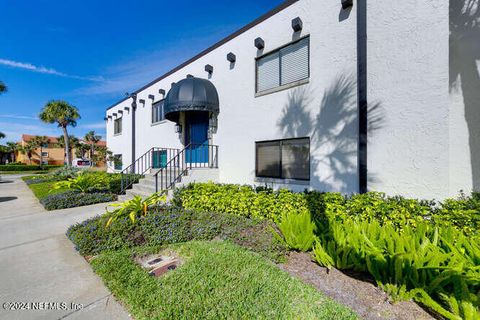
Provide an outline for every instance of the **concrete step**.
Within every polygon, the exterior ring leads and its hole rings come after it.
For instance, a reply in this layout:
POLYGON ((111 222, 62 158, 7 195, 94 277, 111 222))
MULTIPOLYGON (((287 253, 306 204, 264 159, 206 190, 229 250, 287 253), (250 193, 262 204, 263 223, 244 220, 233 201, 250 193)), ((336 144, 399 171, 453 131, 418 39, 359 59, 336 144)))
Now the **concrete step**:
POLYGON ((136 184, 138 185, 134 185, 131 190, 142 192, 149 193, 151 194, 155 192, 155 185, 153 184, 136 184))

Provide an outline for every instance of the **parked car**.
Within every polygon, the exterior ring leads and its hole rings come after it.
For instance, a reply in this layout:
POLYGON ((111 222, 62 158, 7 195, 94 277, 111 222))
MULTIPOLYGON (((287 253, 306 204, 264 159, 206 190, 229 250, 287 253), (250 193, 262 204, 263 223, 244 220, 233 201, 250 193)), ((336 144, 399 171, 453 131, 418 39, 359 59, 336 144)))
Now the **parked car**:
POLYGON ((72 166, 78 168, 90 168, 92 164, 90 160, 89 159, 75 158, 72 162, 72 166))

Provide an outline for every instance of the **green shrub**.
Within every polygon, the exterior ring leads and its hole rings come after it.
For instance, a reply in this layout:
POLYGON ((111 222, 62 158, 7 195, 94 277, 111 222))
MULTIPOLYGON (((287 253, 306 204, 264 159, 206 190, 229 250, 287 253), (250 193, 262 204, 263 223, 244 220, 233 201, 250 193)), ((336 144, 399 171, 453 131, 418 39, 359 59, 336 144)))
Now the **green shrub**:
POLYGON ((261 190, 257 191, 252 187, 248 186, 230 185, 225 185, 210 183, 201 183, 197 184, 192 184, 176 191, 173 203, 186 209, 207 212, 218 212, 234 214, 252 218, 267 219, 278 222, 283 214, 292 211, 300 213, 308 211, 307 204, 302 194, 293 193, 286 190, 282 190, 275 192, 268 190, 261 190))
POLYGON ((66 180, 71 178, 75 178, 82 170, 81 169, 69 166, 62 166, 62 167, 48 174, 50 175, 58 178, 61 180, 66 180))
POLYGON ((471 307, 480 308, 480 299, 476 296, 480 289, 480 244, 471 241, 459 231, 453 228, 436 228, 425 222, 421 222, 414 227, 406 225, 400 230, 395 229, 394 225, 382 225, 377 221, 350 219, 339 221, 330 216, 328 229, 319 230, 319 240, 314 247, 314 255, 318 263, 326 267, 334 266, 340 269, 351 269, 370 273, 381 287, 397 299, 415 299, 448 319, 456 319, 460 316, 467 320, 471 307), (458 302, 461 308, 452 308, 445 300, 458 302))
POLYGON ((63 188, 75 190, 79 191, 83 193, 108 190, 108 181, 109 178, 106 172, 81 172, 74 178, 69 178, 68 180, 64 181, 57 182, 54 187, 54 189, 58 189, 63 188))
POLYGON ((109 202, 117 200, 117 196, 113 194, 101 193, 82 193, 76 190, 70 190, 65 192, 51 195, 47 196, 40 200, 40 202, 46 210, 55 210, 76 207, 84 206, 98 203, 109 202))
POLYGON ((283 216, 278 224, 278 228, 279 228, 283 237, 282 239, 289 249, 299 250, 305 252, 311 250, 313 243, 315 240, 315 236, 314 232, 316 228, 315 224, 312 222, 310 213, 308 212, 297 213, 293 212, 288 212, 283 216))
POLYGON ((0 171, 6 171, 4 172, 11 171, 12 172, 17 171, 40 171, 44 170, 46 171, 51 169, 61 167, 57 165, 41 165, 43 166, 37 165, 21 165, 15 164, 17 165, 0 165, 0 171))
POLYGON ((54 182, 62 180, 61 178, 55 176, 51 176, 47 174, 40 174, 42 175, 30 176, 25 176, 21 178, 27 185, 38 184, 49 182, 54 182))
POLYGON ((147 214, 149 208, 155 205, 164 204, 166 201, 166 194, 155 193, 150 196, 144 199, 140 196, 135 195, 133 199, 128 200, 121 203, 110 205, 113 207, 118 208, 110 212, 107 211, 109 218, 105 226, 108 227, 118 219, 129 218, 133 224, 138 218, 147 214))
POLYGON ((132 223, 129 217, 125 217, 116 221, 107 228, 105 226, 110 216, 106 215, 98 216, 75 225, 71 226, 67 232, 67 236, 75 245, 77 250, 84 255, 94 255, 109 250, 114 250, 144 245, 160 245, 183 242, 194 240, 210 240, 218 238, 234 242, 273 260, 282 260, 286 249, 273 235, 271 231, 273 224, 267 221, 253 220, 238 216, 226 214, 208 213, 189 211, 177 208, 151 207, 148 214, 139 218, 136 223, 132 223))

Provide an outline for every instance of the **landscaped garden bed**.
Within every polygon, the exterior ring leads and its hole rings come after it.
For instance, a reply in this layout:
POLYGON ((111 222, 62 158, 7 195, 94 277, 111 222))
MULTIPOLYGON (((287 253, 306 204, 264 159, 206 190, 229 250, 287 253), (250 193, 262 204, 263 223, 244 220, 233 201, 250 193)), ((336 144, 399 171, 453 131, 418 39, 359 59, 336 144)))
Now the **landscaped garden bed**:
MULTIPOLYGON (((113 292, 136 318, 163 317, 222 317, 227 311, 239 317, 248 317, 254 309, 262 316, 269 314, 290 318, 296 308, 258 309, 250 303, 231 308, 217 301, 214 293, 221 292, 225 288, 247 292, 263 281, 263 277, 253 279, 245 287, 239 286, 234 275, 248 274, 249 263, 241 264, 241 260, 251 261, 243 253, 262 264, 266 263, 271 268, 278 268, 273 263, 279 264, 285 270, 351 307, 363 316, 370 318, 384 314, 402 314, 410 318, 429 318, 428 314, 410 302, 389 307, 394 302, 414 299, 436 317, 451 319, 479 319, 480 275, 479 214, 480 200, 477 194, 447 200, 441 203, 386 196, 377 192, 346 197, 335 193, 273 191, 265 188, 207 183, 191 185, 176 191, 171 206, 159 206, 160 196, 154 196, 144 201, 138 197, 122 205, 115 210, 71 227, 67 234, 81 254, 88 257, 94 268, 113 292), (134 260, 143 254, 163 252, 162 250, 176 251, 186 263, 157 279, 150 276, 134 260), (345 271, 343 284, 350 280, 350 285, 325 291, 319 282, 328 281, 334 286, 341 283, 321 276, 334 268, 345 271), (206 251, 214 255, 189 269, 188 262, 206 256, 206 251), (222 265, 220 273, 209 278, 209 273, 216 263, 222 265), (203 294, 204 299, 196 299, 186 281, 203 294), (170 301, 162 295, 164 287, 168 292, 179 291, 170 301), (221 251, 225 249, 243 258, 237 262, 221 251), (342 294, 337 291, 356 286, 357 296, 349 292, 342 294), (371 292, 369 299, 359 298, 360 292, 371 292), (220 305, 209 314, 207 309, 214 304, 220 305), (169 301, 182 307, 167 306, 163 301, 169 301)), ((304 316, 308 318, 347 318, 351 316, 340 305, 326 303, 321 293, 318 297, 321 309, 311 313, 313 306, 305 307, 304 316)), ((271 303, 264 291, 254 291, 263 294, 245 300, 267 305, 271 303)), ((267 275, 275 295, 284 289, 267 275)), ((294 305, 304 305, 311 297, 303 295, 294 305)), ((313 288, 302 283, 303 293, 313 288)), ((290 298, 286 296, 286 305, 292 306, 290 298)))
MULTIPOLYGON (((22 178, 33 192, 45 209, 49 210, 53 210, 84 206, 98 203, 109 202, 117 200, 117 196, 120 192, 121 182, 121 178, 119 174, 110 174, 100 171, 84 171, 68 167, 64 167, 51 173, 33 176, 27 176, 22 178)), ((139 176, 135 175, 133 177, 139 179, 139 176)))

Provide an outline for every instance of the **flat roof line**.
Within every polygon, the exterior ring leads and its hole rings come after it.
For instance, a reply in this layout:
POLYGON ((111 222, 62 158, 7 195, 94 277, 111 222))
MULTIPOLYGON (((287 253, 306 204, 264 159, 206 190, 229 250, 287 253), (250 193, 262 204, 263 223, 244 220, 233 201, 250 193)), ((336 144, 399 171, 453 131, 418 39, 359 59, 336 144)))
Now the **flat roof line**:
MULTIPOLYGON (((169 71, 161 76, 155 79, 139 89, 132 93, 137 94, 141 91, 149 87, 155 83, 167 77, 188 65, 202 57, 231 40, 242 34, 252 28, 286 8, 299 1, 300 0, 286 0, 281 4, 258 18, 249 23, 240 29, 234 32, 201 52, 195 56, 174 68, 169 71)), ((130 95, 117 102, 106 109, 107 111, 130 98, 130 95)))

